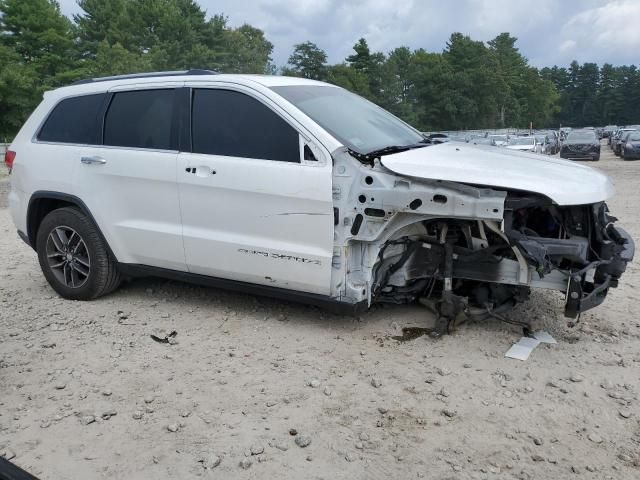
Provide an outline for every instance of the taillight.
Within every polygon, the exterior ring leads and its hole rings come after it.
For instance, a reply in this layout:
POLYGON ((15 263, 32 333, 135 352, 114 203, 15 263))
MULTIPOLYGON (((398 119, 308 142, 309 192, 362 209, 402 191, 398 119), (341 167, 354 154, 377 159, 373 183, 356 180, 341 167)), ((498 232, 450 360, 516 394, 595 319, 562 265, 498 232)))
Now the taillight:
POLYGON ((10 171, 13 167, 14 159, 15 159, 16 153, 15 151, 7 150, 5 153, 5 164, 10 171))

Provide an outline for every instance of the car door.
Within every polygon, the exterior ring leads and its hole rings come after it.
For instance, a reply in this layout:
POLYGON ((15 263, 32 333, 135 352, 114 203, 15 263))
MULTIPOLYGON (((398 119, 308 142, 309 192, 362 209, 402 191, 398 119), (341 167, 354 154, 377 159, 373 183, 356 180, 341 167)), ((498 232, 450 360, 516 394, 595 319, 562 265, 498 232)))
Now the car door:
POLYGON ((177 89, 181 84, 169 82, 153 85, 119 87, 109 92, 103 124, 101 145, 86 147, 77 160, 80 164, 75 170, 76 190, 95 218, 119 262, 144 265, 186 271, 176 174, 177 152, 177 125, 174 119, 174 106, 177 101, 177 89))
POLYGON ((330 156, 300 132, 293 119, 266 97, 249 89, 228 88, 194 88, 189 91, 190 113, 190 151, 178 155, 178 179, 186 261, 190 272, 222 278, 320 294, 329 294, 333 240, 333 215, 330 156))

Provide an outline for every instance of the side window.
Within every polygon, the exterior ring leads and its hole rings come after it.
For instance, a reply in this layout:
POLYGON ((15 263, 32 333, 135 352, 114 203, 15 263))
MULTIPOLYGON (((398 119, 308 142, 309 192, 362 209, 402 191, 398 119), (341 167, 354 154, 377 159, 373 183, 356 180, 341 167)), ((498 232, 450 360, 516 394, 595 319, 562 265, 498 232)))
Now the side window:
POLYGON ((296 130, 268 107, 252 97, 235 91, 215 89, 195 89, 193 95, 192 120, 192 151, 196 153, 293 162, 300 162, 299 136, 296 130))
POLYGON ((41 129, 37 137, 38 141, 82 144, 99 144, 99 124, 98 117, 106 94, 94 94, 64 99, 54 107, 41 129))
POLYGON ((104 130, 104 145, 172 150, 177 148, 172 129, 172 119, 174 96, 174 89, 164 89, 160 90, 143 90, 115 93, 106 115, 104 130))

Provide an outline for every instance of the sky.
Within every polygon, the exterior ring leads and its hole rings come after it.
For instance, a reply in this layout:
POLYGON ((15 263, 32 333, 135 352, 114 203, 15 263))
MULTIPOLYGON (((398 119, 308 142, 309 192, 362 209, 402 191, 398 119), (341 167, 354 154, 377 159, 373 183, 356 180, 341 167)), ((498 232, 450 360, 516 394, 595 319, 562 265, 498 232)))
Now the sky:
MULTIPOLYGON (((458 31, 477 40, 487 41, 504 31, 518 38, 517 45, 533 66, 539 67, 556 65, 566 66, 574 59, 580 62, 611 63, 615 65, 640 63, 640 0, 368 0, 197 0, 209 15, 220 13, 228 17, 231 27, 248 23, 263 30, 274 46, 273 60, 279 67, 285 64, 295 44, 311 40, 328 53, 329 63, 339 63, 352 53, 352 47, 360 37, 365 37, 372 51, 388 52, 399 46, 438 52, 443 50, 451 33, 458 31)), ((64 14, 82 13, 74 0, 58 0, 64 14)))

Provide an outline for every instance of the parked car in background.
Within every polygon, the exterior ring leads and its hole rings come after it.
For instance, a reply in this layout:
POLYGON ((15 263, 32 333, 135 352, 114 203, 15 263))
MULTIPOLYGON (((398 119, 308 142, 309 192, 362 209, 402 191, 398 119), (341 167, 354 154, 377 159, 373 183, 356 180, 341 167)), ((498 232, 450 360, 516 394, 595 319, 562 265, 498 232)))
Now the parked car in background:
POLYGON ((448 139, 452 142, 467 143, 469 142, 469 138, 468 136, 461 133, 462 134, 450 134, 448 139))
POLYGON ((507 149, 512 150, 531 152, 538 152, 538 144, 535 136, 524 136, 522 137, 511 137, 506 147, 507 149))
POLYGON ((612 148, 616 156, 621 156, 621 151, 622 143, 628 133, 635 131, 638 129, 630 127, 631 128, 625 128, 620 130, 618 134, 615 138, 612 144, 612 148))
POLYGON ((624 153, 625 147, 627 143, 629 140, 630 136, 639 131, 637 130, 633 130, 623 133, 624 134, 620 137, 619 146, 618 144, 619 152, 619 157, 620 155, 623 159, 624 157, 624 153))
POLYGON ((620 132, 621 134, 622 127, 618 128, 617 128, 613 131, 611 133, 607 140, 609 146, 613 151, 615 139, 619 136, 620 132))
POLYGON ((507 135, 488 135, 487 139, 488 138, 492 140, 496 146, 505 146, 507 145, 509 140, 509 136, 507 135))
POLYGON ((589 160, 598 161, 600 158, 600 144, 594 130, 591 129, 587 130, 572 130, 564 141, 561 148, 560 153, 561 158, 576 160, 589 160))
POLYGON ((552 130, 548 132, 548 136, 551 143, 551 150, 552 150, 550 154, 553 155, 557 154, 560 150, 560 142, 559 135, 557 131, 552 130))
POLYGON ((608 144, 612 151, 613 150, 617 139, 622 133, 622 128, 618 128, 613 132, 612 133, 608 140, 608 144))
POLYGON ((434 133, 427 135, 427 137, 426 138, 430 140, 432 144, 437 144, 449 142, 450 140, 449 136, 443 133, 434 133))
POLYGON ((484 145, 497 146, 495 142, 492 138, 488 137, 481 137, 477 138, 473 138, 468 142, 475 145, 484 145))
POLYGON ((611 134, 616 131, 618 127, 615 125, 608 125, 603 128, 603 137, 606 138, 610 138, 611 134))
POLYGON ((624 160, 640 159, 640 131, 634 131, 627 134, 623 147, 621 151, 621 155, 624 160))
POLYGON ((536 142, 536 149, 537 153, 547 154, 551 154, 551 146, 550 141, 548 135, 544 134, 535 134, 536 142))

